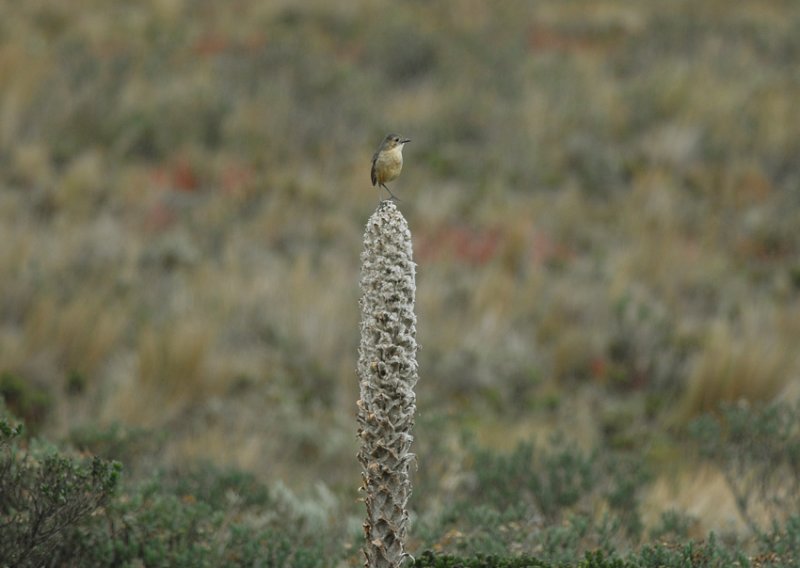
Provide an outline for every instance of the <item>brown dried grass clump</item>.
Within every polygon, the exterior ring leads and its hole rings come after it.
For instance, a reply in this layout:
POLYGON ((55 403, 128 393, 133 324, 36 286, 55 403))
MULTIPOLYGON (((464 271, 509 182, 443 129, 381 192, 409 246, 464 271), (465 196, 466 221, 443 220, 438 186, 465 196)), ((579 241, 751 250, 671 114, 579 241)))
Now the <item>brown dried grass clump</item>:
POLYGON ((766 402, 780 394, 789 384, 798 359, 793 346, 772 329, 759 327, 748 327, 737 333, 728 323, 716 322, 708 330, 703 347, 696 357, 687 381, 687 387, 677 414, 679 420, 684 421, 704 412, 715 412, 722 403, 744 400, 751 402, 766 402))

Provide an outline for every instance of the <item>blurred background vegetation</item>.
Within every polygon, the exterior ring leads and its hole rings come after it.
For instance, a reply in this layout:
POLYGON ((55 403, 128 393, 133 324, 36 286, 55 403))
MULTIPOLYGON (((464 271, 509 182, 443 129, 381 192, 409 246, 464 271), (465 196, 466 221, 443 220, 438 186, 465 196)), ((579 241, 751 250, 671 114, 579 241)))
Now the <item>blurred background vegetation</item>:
MULTIPOLYGON (((364 223, 379 199, 367 176, 372 152, 388 130, 409 136, 404 174, 393 186, 412 231, 418 270, 419 361, 416 492, 412 500, 416 545, 463 550, 462 515, 478 515, 476 526, 505 524, 464 500, 503 471, 537 497, 537 513, 514 517, 512 529, 485 538, 522 551, 529 535, 541 524, 566 522, 556 506, 543 501, 549 481, 515 478, 515 459, 574 471, 579 494, 597 510, 624 510, 635 491, 642 518, 619 517, 627 544, 663 526, 665 510, 688 515, 666 519, 684 536, 749 534, 768 514, 744 503, 722 467, 692 445, 688 424, 728 402, 758 409, 764 402, 796 400, 800 373, 800 4, 792 0, 643 2, 633 0, 505 2, 358 1, 347 3, 231 0, 79 0, 0 2, 0 395, 34 434, 122 460, 127 481, 200 466, 252 476, 316 522, 345 530, 333 548, 355 563, 360 520, 355 424, 359 254, 364 223), (629 458, 631 486, 617 494, 579 483, 584 461, 599 469, 588 477, 612 480, 629 458), (527 444, 555 450, 552 464, 535 452, 527 444)), ((487 497, 505 511, 515 497, 487 497)))

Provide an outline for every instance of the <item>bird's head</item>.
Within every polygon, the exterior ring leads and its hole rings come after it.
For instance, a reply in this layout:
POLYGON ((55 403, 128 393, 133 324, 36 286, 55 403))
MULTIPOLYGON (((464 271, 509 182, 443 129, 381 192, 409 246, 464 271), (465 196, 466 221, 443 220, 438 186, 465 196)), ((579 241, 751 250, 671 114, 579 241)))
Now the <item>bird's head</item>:
POLYGON ((383 144, 383 148, 387 150, 391 150, 399 146, 401 147, 412 140, 401 136, 397 134, 389 133, 386 137, 383 144))

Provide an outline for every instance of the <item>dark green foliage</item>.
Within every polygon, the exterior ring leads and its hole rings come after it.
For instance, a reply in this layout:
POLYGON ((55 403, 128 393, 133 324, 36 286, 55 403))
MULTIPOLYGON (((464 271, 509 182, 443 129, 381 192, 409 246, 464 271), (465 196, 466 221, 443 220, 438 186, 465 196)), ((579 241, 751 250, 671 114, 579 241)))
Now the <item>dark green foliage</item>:
POLYGON ((608 556, 604 553, 600 551, 595 551, 593 552, 587 552, 583 561, 579 562, 577 566, 580 568, 625 568, 631 565, 622 560, 613 556, 608 556))
POLYGON ((488 449, 476 449, 474 468, 476 479, 475 496, 501 510, 534 504, 547 520, 556 520, 564 509, 575 504, 581 495, 590 488, 592 476, 592 457, 559 440, 554 440, 554 450, 536 453, 532 444, 520 444, 510 455, 499 455, 488 449), (528 499, 520 499, 527 494, 528 499))
POLYGON ((148 566, 216 567, 224 565, 247 566, 323 566, 325 538, 302 530, 296 513, 269 499, 267 489, 246 473, 217 470, 213 467, 201 465, 181 473, 162 473, 135 487, 127 487, 122 495, 107 507, 101 519, 79 531, 64 549, 87 565, 98 566, 128 565, 142 562, 148 566))
POLYGON ((252 474, 235 469, 220 469, 212 464, 208 463, 193 467, 181 472, 176 472, 163 481, 162 487, 168 488, 177 495, 191 495, 217 509, 222 509, 230 505, 231 501, 235 500, 238 507, 249 508, 269 506, 275 504, 270 499, 269 492, 266 486, 258 481, 252 474))
POLYGON ((762 558, 768 559, 776 565, 783 565, 796 566, 800 564, 800 515, 794 514, 788 519, 784 525, 774 524, 771 532, 761 535, 759 548, 762 558))
POLYGON ((523 556, 512 558, 505 558, 497 556, 487 555, 478 555, 473 558, 463 558, 447 555, 437 555, 430 551, 426 551, 418 558, 416 558, 412 566, 415 568, 549 568, 551 565, 540 560, 529 556, 523 556))
POLYGON ((789 277, 792 284, 795 289, 800 290, 800 265, 796 265, 788 269, 789 277))
POLYGON ((620 524, 620 528, 625 531, 626 536, 634 540, 638 540, 643 530, 643 526, 638 509, 639 490, 650 478, 650 474, 641 458, 633 457, 623 454, 617 455, 612 453, 605 457, 605 477, 607 484, 603 491, 603 495, 612 511, 616 514, 620 524))
POLYGON ((31 430, 36 431, 43 420, 51 406, 51 397, 47 390, 15 374, 4 372, 0 374, 0 399, 4 400, 5 405, 17 416, 21 417, 31 430))
POLYGON ((65 390, 70 395, 79 395, 85 392, 87 384, 87 378, 83 373, 73 370, 67 374, 65 390))
POLYGON ((115 503, 106 513, 104 522, 93 527, 73 543, 71 549, 81 551, 77 556, 90 565, 108 566, 131 563, 140 559, 145 565, 170 566, 212 566, 216 545, 215 538, 221 524, 221 513, 214 512, 206 503, 183 500, 171 495, 160 495, 154 483, 141 491, 115 503))
POLYGON ((84 426, 73 430, 70 434, 68 441, 81 451, 97 455, 106 459, 115 460, 124 464, 127 473, 148 454, 155 452, 160 446, 164 435, 144 429, 127 427, 116 423, 106 428, 98 428, 94 426, 84 426))
MULTIPOLYGON (((187 465, 182 471, 151 473, 145 482, 120 484, 121 464, 96 457, 79 459, 50 444, 36 440, 22 440, 23 427, 0 418, 0 566, 179 566, 192 567, 247 566, 316 568, 326 566, 333 555, 325 549, 331 538, 316 533, 289 501, 271 498, 269 490, 250 474, 234 470, 220 470, 208 464, 187 465)), ((114 426, 106 432, 90 428, 72 435, 76 443, 84 449, 93 448, 104 454, 142 460, 144 433, 114 426)))
POLYGON ((752 558, 738 551, 732 551, 722 545, 712 533, 706 541, 698 542, 691 541, 681 545, 666 545, 662 544, 647 546, 640 551, 625 558, 599 551, 587 552, 583 558, 569 563, 550 563, 529 555, 509 556, 476 555, 472 557, 460 557, 449 555, 439 555, 427 550, 411 565, 415 568, 608 568, 724 568, 758 566, 797 566, 797 552, 788 552, 783 555, 774 552, 764 553, 752 558))
POLYGON ((107 503, 119 482, 120 464, 96 458, 78 459, 59 453, 53 446, 33 440, 25 450, 20 442, 21 426, 12 426, 4 419, 0 419, 0 566, 34 566, 57 565, 54 559, 59 557, 59 549, 77 525, 84 522, 107 503))
POLYGON ((717 465, 723 473, 741 514, 756 536, 757 560, 760 566, 797 566, 800 561, 800 439, 800 403, 778 402, 754 408, 746 404, 724 405, 717 415, 706 415, 694 421, 688 430, 698 445, 702 455, 717 465))
MULTIPOLYGON (((690 542, 682 546, 674 546, 658 545, 644 548, 640 553, 624 558, 598 550, 586 553, 582 558, 568 563, 555 562, 551 563, 527 555, 506 557, 477 555, 473 557, 458 557, 447 555, 437 555, 427 550, 413 563, 414 568, 599 568, 724 568, 740 566, 750 566, 750 560, 741 554, 730 552, 720 545, 712 533, 707 541, 698 543, 690 542)), ((774 564, 783 566, 788 564, 774 564)))
POLYGON ((750 561, 743 553, 728 548, 720 544, 712 532, 706 542, 690 542, 680 545, 657 545, 644 547, 640 554, 631 559, 631 565, 636 567, 683 568, 724 568, 740 566, 750 566, 750 561))
POLYGON ((560 563, 578 562, 584 551, 597 548, 608 551, 637 546, 643 531, 638 505, 639 490, 649 477, 641 460, 621 454, 584 451, 560 436, 552 439, 547 447, 538 448, 528 443, 521 444, 509 454, 499 454, 489 449, 475 448, 473 460, 469 465, 474 477, 435 523, 420 527, 424 542, 433 547, 443 541, 452 541, 450 551, 502 555, 512 551, 535 550, 544 561, 560 563), (456 531, 464 537, 454 540, 447 537, 456 531), (604 507, 605 513, 598 515, 597 510, 604 507))
POLYGON ((721 465, 744 511, 772 512, 772 522, 758 527, 753 537, 726 535, 723 540, 712 534, 700 542, 688 539, 695 520, 682 511, 665 511, 657 524, 645 532, 639 512, 639 491, 650 477, 641 459, 628 454, 605 451, 586 452, 556 437, 546 448, 523 443, 506 455, 475 446, 467 465, 474 477, 464 484, 453 501, 436 520, 417 524, 416 532, 425 547, 439 551, 421 555, 414 566, 519 566, 677 568, 745 566, 798 566, 800 543, 800 517, 797 513, 797 429, 800 413, 796 405, 779 404, 756 408, 740 405, 723 408, 717 416, 707 416, 693 424, 691 430, 704 456, 721 465))
POLYGON ((215 567, 224 565, 245 566, 324 566, 322 560, 325 556, 320 544, 312 542, 303 536, 285 529, 280 523, 271 523, 264 529, 248 522, 234 520, 237 510, 232 506, 215 508, 191 495, 179 496, 162 491, 159 483, 154 481, 117 499, 96 522, 80 528, 64 543, 61 551, 64 559, 80 559, 80 565, 95 566, 111 566, 143 564, 149 566, 215 567))
MULTIPOLYGON (((21 426, 0 418, 0 566, 180 566, 189 567, 246 566, 321 568, 356 561, 359 542, 342 523, 317 524, 282 490, 271 490, 250 474, 199 463, 120 482, 120 465, 97 457, 73 457, 69 452, 38 440, 25 440, 21 426)), ((417 548, 441 551, 420 553, 413 567, 562 568, 677 568, 745 566, 797 566, 800 547, 800 516, 788 508, 749 540, 719 539, 712 535, 701 541, 687 540, 693 520, 679 511, 664 512, 660 523, 645 533, 638 510, 638 493, 648 477, 641 461, 628 455, 583 450, 556 437, 546 448, 523 443, 507 455, 474 446, 467 464, 475 476, 464 482, 436 519, 419 520, 412 528, 417 548)), ((777 467, 792 467, 794 406, 778 405, 761 409, 727 408, 718 417, 701 420, 692 427, 704 454, 724 465, 769 456, 777 467), (771 447, 756 449, 756 439, 771 447)), ((148 435, 116 426, 107 431, 89 429, 71 436, 79 447, 135 461, 146 461, 148 435)), ((741 486, 769 503, 780 476, 758 486, 741 486)))
MULTIPOLYGON (((437 555, 430 551, 425 551, 413 564, 413 568, 559 568, 567 566, 563 564, 552 564, 535 557, 527 555, 504 557, 489 555, 477 555, 473 558, 462 558, 446 555, 437 555)), ((608 556, 600 551, 586 552, 584 558, 571 565, 577 568, 627 568, 635 565, 613 556, 608 556)))
POLYGON ((244 525, 236 525, 231 527, 231 538, 228 549, 223 558, 224 564, 238 566, 258 566, 268 568, 277 568, 288 566, 299 568, 320 568, 327 565, 325 553, 321 546, 298 546, 287 532, 274 530, 258 531, 244 525))
POLYGON ((650 537, 655 540, 672 540, 679 541, 688 539, 689 530, 694 520, 689 516, 679 511, 673 510, 662 512, 660 519, 660 523, 650 530, 650 537))

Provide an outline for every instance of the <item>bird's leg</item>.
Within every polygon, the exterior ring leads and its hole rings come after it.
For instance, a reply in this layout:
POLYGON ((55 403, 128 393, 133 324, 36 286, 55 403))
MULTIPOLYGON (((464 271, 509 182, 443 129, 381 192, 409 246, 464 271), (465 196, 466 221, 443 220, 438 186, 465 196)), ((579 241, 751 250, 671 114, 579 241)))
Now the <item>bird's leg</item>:
POLYGON ((399 198, 396 197, 386 185, 382 183, 381 186, 385 189, 387 190, 391 197, 390 199, 400 202, 399 198))

